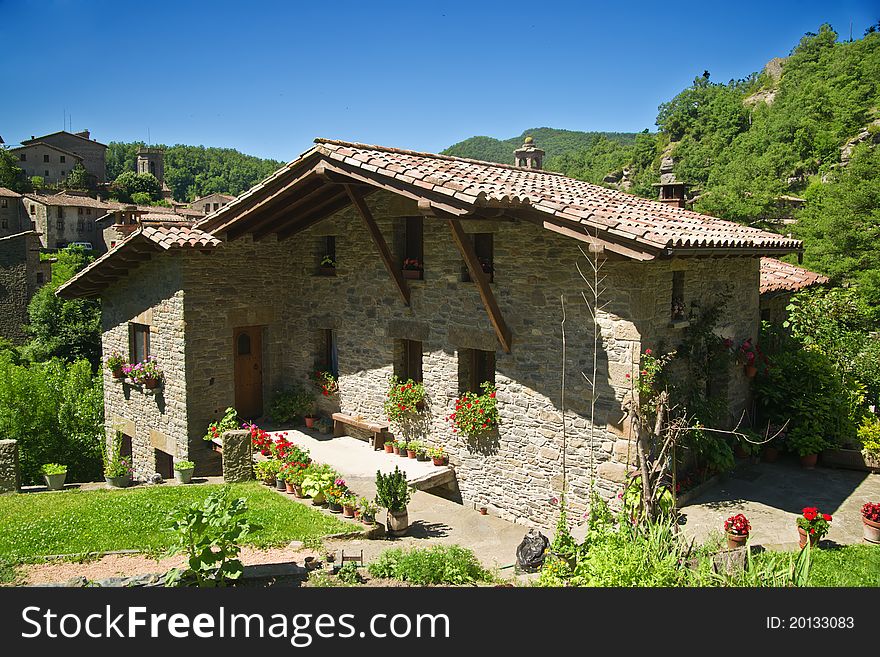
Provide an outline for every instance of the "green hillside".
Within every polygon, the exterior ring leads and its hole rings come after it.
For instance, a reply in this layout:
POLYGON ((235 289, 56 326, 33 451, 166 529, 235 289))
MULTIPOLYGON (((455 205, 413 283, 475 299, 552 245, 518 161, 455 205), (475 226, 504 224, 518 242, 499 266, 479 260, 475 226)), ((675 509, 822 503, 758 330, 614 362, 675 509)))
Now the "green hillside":
MULTIPOLYGON (((281 166, 283 162, 246 155, 234 149, 183 145, 171 146, 158 145, 153 147, 164 149, 165 182, 172 191, 174 199, 180 201, 191 201, 198 197, 217 192, 237 195, 245 191, 281 166)), ((106 165, 107 179, 112 181, 125 171, 135 171, 136 151, 145 145, 141 142, 109 142, 106 154, 106 165)))

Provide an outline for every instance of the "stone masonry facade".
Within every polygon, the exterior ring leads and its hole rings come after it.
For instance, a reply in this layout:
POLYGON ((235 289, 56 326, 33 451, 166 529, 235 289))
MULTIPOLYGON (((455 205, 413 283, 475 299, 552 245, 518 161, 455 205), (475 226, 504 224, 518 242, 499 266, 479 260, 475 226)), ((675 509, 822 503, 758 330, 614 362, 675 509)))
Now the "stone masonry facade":
MULTIPOLYGON (((263 397, 266 410, 274 392, 297 382, 304 383, 323 352, 324 330, 335 330, 340 375, 338 396, 319 399, 322 413, 340 410, 370 420, 385 420, 382 406, 402 339, 421 341, 423 378, 428 398, 419 440, 447 449, 464 504, 488 507, 491 514, 550 531, 559 510, 549 501, 561 493, 564 443, 572 518, 585 511, 592 484, 603 498, 615 500, 635 455, 624 411, 643 348, 674 347, 682 329, 669 326, 673 270, 684 271, 685 300, 696 308, 727 288, 734 299, 719 328, 736 341, 754 335, 758 321, 758 258, 668 260, 645 263, 610 258, 605 262, 605 307, 599 318, 600 335, 594 423, 590 423, 591 390, 581 372, 591 373, 593 358, 593 327, 580 292, 587 290, 574 263, 587 267, 577 242, 523 221, 493 220, 463 221, 467 233, 493 233, 495 277, 491 287, 513 336, 512 353, 502 351, 474 283, 461 281, 462 261, 444 219, 424 218, 424 280, 410 281, 411 305, 405 307, 360 217, 350 207, 284 242, 270 236, 255 243, 249 236, 224 244, 213 253, 181 252, 156 257, 105 292, 104 352, 127 349, 127 323, 139 318, 151 326, 151 350, 166 374, 164 388, 153 398, 137 388, 105 379, 108 436, 114 422, 126 424, 135 437, 135 465, 147 470, 160 433, 179 457, 198 461, 207 454, 202 439, 207 425, 234 403, 233 332, 236 327, 260 326, 263 334, 263 397), (500 428, 477 442, 454 435, 447 419, 459 394, 459 356, 467 349, 495 351, 500 428), (316 276, 325 237, 335 236, 336 276, 316 276), (565 398, 562 402, 562 298, 565 302, 565 398)), ((402 259, 403 217, 416 215, 416 205, 383 191, 366 199, 398 262, 402 259)), ((747 403, 747 381, 732 365, 729 389, 732 416, 747 403)))

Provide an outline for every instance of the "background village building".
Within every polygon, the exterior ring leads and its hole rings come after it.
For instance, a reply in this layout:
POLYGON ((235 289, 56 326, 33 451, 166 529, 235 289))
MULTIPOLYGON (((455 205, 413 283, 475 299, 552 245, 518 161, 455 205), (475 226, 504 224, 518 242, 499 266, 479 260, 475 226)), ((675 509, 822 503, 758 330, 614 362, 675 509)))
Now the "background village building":
POLYGON ((0 237, 3 237, 21 232, 30 229, 32 226, 31 222, 23 211, 23 206, 21 202, 22 195, 6 188, 0 187, 0 237))
POLYGON ((779 327, 788 317, 787 308, 794 293, 813 286, 826 284, 830 280, 825 276, 803 268, 774 258, 765 257, 761 259, 760 280, 760 311, 761 319, 779 327))
MULTIPOLYGON (((214 465, 202 437, 208 424, 232 404, 246 417, 263 416, 274 392, 296 382, 306 383, 318 362, 338 371, 339 394, 319 398, 323 412, 339 411, 370 420, 384 420, 383 403, 391 374, 421 378, 428 395, 419 440, 445 447, 455 471, 460 499, 504 518, 549 529, 557 516, 549 500, 560 493, 564 440, 573 514, 584 511, 592 483, 606 500, 616 497, 635 459, 634 434, 626 418, 643 349, 678 344, 685 326, 725 290, 736 303, 725 307, 716 330, 739 342, 758 333, 760 256, 799 252, 801 242, 540 170, 532 149, 532 164, 512 166, 347 142, 318 139, 315 147, 194 227, 141 227, 59 289, 67 297, 101 296, 104 357, 115 351, 130 356, 133 342, 156 358, 164 374, 163 386, 155 395, 105 375, 105 405, 108 439, 118 430, 130 439, 136 469, 143 474, 166 468, 170 458, 191 458, 204 473, 214 465), (460 393, 488 380, 496 384, 501 426, 488 436, 472 440, 453 433, 447 419, 460 393), (605 281, 604 306, 598 317, 597 382, 593 390, 582 376, 593 363, 593 324, 580 296, 586 288, 577 270, 589 245, 603 252, 605 281), (403 278, 402 261, 416 258, 423 266, 420 281, 403 278), (331 253, 337 264, 333 276, 318 276, 321 259, 331 253), (563 364, 561 298, 566 298, 566 358, 563 364), (590 406, 594 394, 596 415, 591 427, 590 406)), ((716 388, 723 389, 731 422, 747 406, 749 386, 741 368, 732 363, 716 388)))
POLYGON ((81 162, 96 185, 106 182, 106 152, 107 146, 90 138, 89 130, 73 133, 62 130, 54 133, 21 141, 21 146, 10 150, 19 157, 19 164, 28 176, 43 176, 46 183, 56 184, 63 181, 77 162, 81 162))
POLYGON ((52 249, 63 248, 69 244, 76 242, 90 243, 97 251, 102 251, 102 239, 96 227, 95 220, 119 204, 108 202, 82 194, 68 192, 49 195, 26 194, 21 198, 25 212, 40 234, 40 239, 43 247, 52 249))
POLYGON ((15 344, 24 344, 28 336, 23 328, 28 322, 27 308, 31 299, 38 289, 52 277, 48 263, 42 264, 39 258, 39 238, 34 230, 25 230, 16 233, 5 235, 0 234, 0 293, 0 337, 11 341, 15 344))
POLYGON ((206 215, 216 211, 233 201, 236 197, 228 194, 214 193, 194 200, 190 205, 190 207, 201 212, 206 215))

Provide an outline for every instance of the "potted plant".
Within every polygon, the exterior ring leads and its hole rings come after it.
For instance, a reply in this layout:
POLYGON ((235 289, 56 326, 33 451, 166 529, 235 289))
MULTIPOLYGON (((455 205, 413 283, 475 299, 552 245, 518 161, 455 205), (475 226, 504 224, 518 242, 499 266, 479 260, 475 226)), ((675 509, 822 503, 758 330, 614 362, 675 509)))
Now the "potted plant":
POLYGON ((754 378, 758 371, 758 366, 762 363, 766 364, 768 361, 757 345, 753 343, 752 338, 748 338, 742 342, 738 350, 737 357, 739 361, 744 367, 744 373, 749 378, 754 378))
POLYGON ((317 368, 312 375, 312 379, 316 387, 321 390, 321 394, 324 396, 330 396, 338 392, 338 382, 336 377, 328 369, 317 368))
POLYGON ((124 373, 136 383, 142 385, 146 388, 151 389, 158 387, 162 380, 163 374, 162 370, 158 368, 154 357, 148 357, 146 360, 138 363, 125 365, 123 368, 124 373))
POLYGON ((182 484, 188 484, 191 482, 195 465, 192 461, 186 460, 176 461, 174 465, 175 476, 178 482, 182 484))
POLYGON ((402 271, 402 275, 404 279, 417 280, 421 280, 423 273, 423 265, 418 259, 412 258, 403 260, 402 271))
POLYGON ((285 479, 286 473, 282 467, 276 475, 275 484, 276 490, 284 492, 286 489, 286 483, 285 479))
POLYGON ((282 463, 277 458, 273 458, 257 462, 254 467, 255 478, 262 481, 268 486, 272 487, 276 486, 277 476, 280 471, 282 463))
POLYGON ((385 452, 391 454, 395 453, 394 452, 394 448, 395 444, 393 440, 388 440, 384 443, 383 447, 385 452))
POLYGON ((725 520, 724 527, 727 537, 728 549, 736 549, 745 545, 748 539, 751 527, 749 522, 745 515, 740 513, 729 517, 725 520))
POLYGON ((321 261, 319 270, 321 275, 330 276, 335 276, 337 262, 330 254, 324 255, 321 261))
POLYGON ((337 477, 331 485, 325 489, 325 494, 328 504, 328 509, 334 513, 341 513, 343 510, 342 501, 348 495, 348 491, 345 480, 337 477))
POLYGON ((294 462, 287 464, 287 469, 285 473, 285 484, 292 488, 292 492, 295 497, 300 498, 306 497, 303 491, 303 483, 308 471, 309 464, 305 462, 294 462))
POLYGON ((797 518, 796 522, 799 535, 799 543, 801 550, 805 547, 808 537, 812 548, 816 546, 821 538, 828 533, 832 519, 831 515, 821 513, 817 507, 807 507, 802 510, 802 515, 797 518))
POLYGON ((209 424, 206 434, 203 438, 205 441, 220 440, 224 432, 239 429, 239 422, 236 409, 231 406, 225 409, 223 418, 209 424))
POLYGON ((112 373, 113 378, 118 379, 123 379, 125 375, 123 368, 126 363, 125 358, 118 352, 113 351, 105 361, 107 369, 112 373))
POLYGON ((54 491, 63 489, 66 478, 67 466, 55 463, 47 463, 40 468, 43 475, 48 489, 54 491))
POLYGON ((111 445, 105 445, 102 455, 104 466, 104 472, 105 480, 110 486, 121 488, 130 486, 133 472, 130 459, 121 455, 122 439, 122 433, 117 431, 113 441, 111 445))
POLYGON ((378 506, 373 502, 362 496, 359 500, 360 519, 365 524, 375 524, 375 518, 378 506))
POLYGON ((401 442, 403 441, 401 441, 397 439, 391 441, 392 449, 392 453, 395 455, 399 455, 400 453, 401 444, 405 444, 401 442))
POLYGON ((861 510, 863 524, 864 538, 867 543, 880 544, 880 503, 866 503, 861 510))
POLYGON ((455 411, 446 418, 453 426, 452 432, 471 437, 478 437, 496 428, 499 422, 499 416, 497 408, 495 386, 489 382, 483 382, 480 386, 483 392, 479 394, 471 392, 466 392, 455 401, 455 411))
POLYGON ((428 461, 429 459, 427 446, 420 443, 419 442, 419 446, 416 452, 416 457, 417 461, 424 462, 428 461))
POLYGON ((429 449, 429 453, 435 466, 441 466, 446 465, 447 461, 447 457, 443 446, 437 446, 429 449))
POLYGON ((331 487, 337 477, 337 473, 329 466, 322 464, 313 464, 308 466, 302 484, 302 491, 305 496, 312 498, 312 505, 323 505, 326 501, 325 491, 331 487))
POLYGON ((412 440, 407 443, 406 448, 408 458, 415 459, 420 448, 420 441, 412 440))
POLYGON ((351 518, 355 518, 355 512, 358 507, 358 500, 356 496, 350 493, 343 497, 341 501, 343 513, 343 517, 351 518))
POLYGON ((801 466, 807 469, 811 469, 815 468, 819 453, 829 445, 828 441, 819 434, 814 432, 808 423, 804 423, 792 430, 788 435, 788 441, 790 448, 798 454, 800 458, 801 466))
POLYGON ((403 458, 408 458, 408 454, 407 449, 408 442, 405 440, 399 440, 397 447, 396 454, 403 458))
POLYGON ((396 466, 394 472, 384 476, 381 471, 377 471, 376 480, 376 503, 387 510, 387 532, 393 536, 401 536, 405 534, 409 525, 407 508, 412 492, 407 483, 405 475, 396 466))

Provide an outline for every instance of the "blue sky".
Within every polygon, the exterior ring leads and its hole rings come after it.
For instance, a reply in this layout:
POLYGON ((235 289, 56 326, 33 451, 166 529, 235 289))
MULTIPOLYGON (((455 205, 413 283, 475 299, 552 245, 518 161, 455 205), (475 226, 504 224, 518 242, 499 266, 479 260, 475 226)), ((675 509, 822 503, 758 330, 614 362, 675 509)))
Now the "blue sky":
POLYGON ((145 141, 233 147, 249 154, 292 160, 318 135, 436 152, 472 134, 508 138, 528 128, 544 126, 580 130, 636 131, 653 128, 657 108, 708 68, 714 82, 744 77, 775 56, 785 56, 804 33, 828 21, 843 38, 857 37, 880 18, 880 9, 872 1, 798 2, 545 2, 331 1, 175 1, 0 0, 0 23, 5 42, 0 64, 4 101, 0 105, 0 134, 8 144, 64 128, 65 113, 71 117, 73 131, 89 128, 99 141, 145 141))

